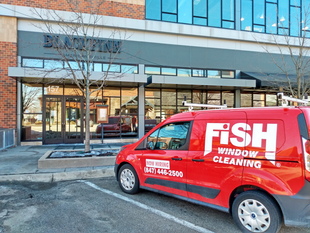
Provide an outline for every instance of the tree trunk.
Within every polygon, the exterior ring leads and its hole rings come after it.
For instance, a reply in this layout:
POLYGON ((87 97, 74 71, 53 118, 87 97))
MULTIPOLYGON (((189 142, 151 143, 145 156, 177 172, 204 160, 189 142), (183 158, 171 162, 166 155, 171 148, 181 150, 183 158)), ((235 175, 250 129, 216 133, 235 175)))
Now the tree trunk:
POLYGON ((86 104, 85 121, 85 151, 86 153, 90 151, 90 119, 90 98, 89 89, 89 85, 86 85, 86 91, 85 100, 86 104))

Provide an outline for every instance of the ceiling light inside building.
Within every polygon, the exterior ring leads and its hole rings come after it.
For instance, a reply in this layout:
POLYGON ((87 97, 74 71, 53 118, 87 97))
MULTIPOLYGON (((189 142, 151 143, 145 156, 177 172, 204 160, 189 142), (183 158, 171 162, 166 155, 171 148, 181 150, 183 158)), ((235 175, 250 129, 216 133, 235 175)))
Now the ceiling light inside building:
POLYGON ((262 14, 260 17, 260 19, 264 19, 264 15, 262 14))
POLYGON ((272 27, 276 27, 277 25, 275 22, 273 25, 272 23, 272 27))
POLYGON ((283 16, 280 20, 280 22, 286 21, 285 20, 285 18, 283 16))
POLYGON ((244 21, 244 18, 243 17, 239 20, 244 21))

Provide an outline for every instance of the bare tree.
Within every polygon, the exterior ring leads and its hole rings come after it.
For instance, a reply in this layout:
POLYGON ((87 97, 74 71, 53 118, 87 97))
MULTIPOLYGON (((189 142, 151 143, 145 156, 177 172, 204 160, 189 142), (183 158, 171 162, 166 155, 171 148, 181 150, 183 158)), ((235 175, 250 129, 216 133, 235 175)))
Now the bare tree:
POLYGON ((45 40, 44 47, 49 47, 57 52, 58 56, 64 62, 64 66, 58 66, 55 61, 56 67, 50 70, 64 71, 68 73, 64 78, 72 80, 84 94, 86 107, 85 114, 85 152, 90 151, 90 102, 91 94, 101 89, 105 86, 111 66, 121 49, 123 40, 119 31, 112 28, 110 35, 103 35, 103 19, 102 15, 104 1, 100 0, 85 1, 81 0, 66 0, 67 7, 70 9, 70 13, 53 10, 46 10, 34 8, 32 12, 41 19, 39 24, 34 24, 47 34, 44 35, 45 40), (103 51, 106 54, 107 66, 103 72, 93 75, 94 66, 94 62, 99 53, 102 54, 103 51))
POLYGON ((283 91, 291 95, 300 99, 307 93, 310 91, 310 65, 309 67, 310 59, 309 53, 310 39, 310 5, 304 5, 300 8, 296 7, 291 13, 290 23, 283 24, 288 21, 290 15, 284 16, 278 14, 278 24, 274 23, 272 27, 278 27, 279 35, 274 34, 270 30, 270 41, 267 43, 259 42, 256 37, 255 39, 270 56, 273 62, 281 71, 285 76, 287 80, 279 80, 279 77, 275 77, 276 81, 268 78, 271 83, 278 83, 277 85, 283 89, 283 91))
POLYGON ((41 103, 37 103, 38 95, 42 94, 41 93, 41 90, 35 87, 27 86, 29 85, 24 85, 23 88, 22 100, 23 108, 23 113, 24 113, 28 110, 34 107, 35 107, 36 104, 40 104, 41 103))

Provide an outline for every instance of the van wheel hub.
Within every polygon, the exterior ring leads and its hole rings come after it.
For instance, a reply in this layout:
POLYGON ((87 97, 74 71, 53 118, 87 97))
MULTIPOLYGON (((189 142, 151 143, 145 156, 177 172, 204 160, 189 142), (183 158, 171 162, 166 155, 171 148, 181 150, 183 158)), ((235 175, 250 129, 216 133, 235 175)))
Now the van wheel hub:
POLYGON ((269 212, 265 206, 260 202, 256 200, 251 199, 247 199, 240 203, 238 210, 238 214, 240 222, 242 223, 245 228, 252 232, 263 232, 267 231, 270 225, 270 216, 269 212))

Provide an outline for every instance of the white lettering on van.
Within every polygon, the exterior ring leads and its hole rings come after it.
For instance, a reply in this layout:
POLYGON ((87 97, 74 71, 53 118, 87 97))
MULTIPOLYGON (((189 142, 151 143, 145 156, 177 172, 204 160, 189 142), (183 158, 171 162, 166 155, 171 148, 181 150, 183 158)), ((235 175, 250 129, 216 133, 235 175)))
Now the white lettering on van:
MULTIPOLYGON (((230 123, 207 123, 205 139, 205 147, 204 156, 212 152, 213 138, 219 137, 221 145, 228 145, 230 141, 231 144, 237 147, 245 147, 251 145, 252 148, 256 148, 265 149, 265 156, 271 163, 275 165, 276 144, 277 140, 277 124, 267 124, 266 131, 263 131, 263 123, 253 123, 253 129, 251 129, 251 126, 245 123, 237 123, 233 125, 230 130, 230 123), (263 140, 265 140, 265 148, 262 148, 263 140), (229 139, 229 135, 234 135, 232 136, 229 139)), ((255 158, 259 152, 257 151, 242 150, 233 148, 218 147, 218 154, 221 154, 248 157, 255 158)))
POLYGON ((240 166, 255 168, 261 168, 261 161, 256 161, 247 159, 239 158, 234 158, 218 156, 214 156, 213 158, 213 162, 222 164, 226 164, 240 166))

